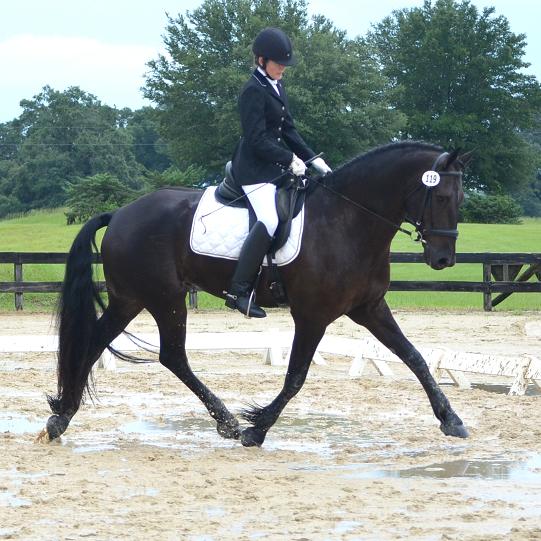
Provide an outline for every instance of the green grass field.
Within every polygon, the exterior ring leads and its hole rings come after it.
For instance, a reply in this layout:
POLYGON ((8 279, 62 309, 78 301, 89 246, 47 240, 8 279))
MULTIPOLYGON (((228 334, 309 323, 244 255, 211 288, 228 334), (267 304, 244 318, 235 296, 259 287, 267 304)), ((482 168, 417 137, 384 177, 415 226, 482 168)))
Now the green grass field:
MULTIPOLYGON (((53 211, 39 211, 17 218, 0 221, 0 252, 14 251, 27 252, 67 252, 81 224, 67 226, 63 209, 53 211)), ((541 252, 541 219, 524 219, 521 225, 459 224, 459 237, 457 243, 457 252, 541 252)), ((392 308, 410 309, 433 308, 482 310, 482 293, 389 292, 387 298, 392 308)), ((423 264, 392 264, 392 280, 457 280, 482 281, 482 266, 478 264, 461 264, 449 269, 434 271, 423 264)), ((23 265, 24 281, 61 281, 63 276, 63 265, 23 265)), ((541 293, 520 294, 514 293, 495 310, 541 310, 541 293)), ((56 296, 49 294, 24 294, 25 311, 50 311, 54 305, 56 296)), ((396 252, 421 252, 421 247, 402 234, 397 234, 391 249, 396 252)), ((199 309, 221 308, 223 304, 221 300, 206 294, 199 294, 199 309)), ((13 294, 0 294, 0 311, 14 311, 13 294)), ((13 281, 13 265, 0 264, 0 281, 13 281)))

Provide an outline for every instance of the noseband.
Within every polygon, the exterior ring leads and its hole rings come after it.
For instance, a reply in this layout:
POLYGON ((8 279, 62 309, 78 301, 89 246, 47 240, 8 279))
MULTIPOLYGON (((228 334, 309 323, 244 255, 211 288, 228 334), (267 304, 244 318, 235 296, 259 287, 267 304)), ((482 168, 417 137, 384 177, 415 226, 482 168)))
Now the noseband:
MULTIPOLYGON (((405 221, 414 226, 417 237, 415 241, 427 244, 425 236, 435 236, 452 238, 456 239, 458 236, 458 229, 438 229, 426 228, 424 221, 425 210, 432 205, 432 196, 435 186, 430 186, 423 184, 417 187, 407 196, 406 200, 410 198, 416 192, 424 187, 425 190, 422 204, 416 220, 406 216, 405 221)), ((463 174, 461 171, 438 171, 438 167, 449 154, 446 151, 437 157, 430 171, 438 172, 440 177, 447 177, 452 176, 461 178, 463 174)))

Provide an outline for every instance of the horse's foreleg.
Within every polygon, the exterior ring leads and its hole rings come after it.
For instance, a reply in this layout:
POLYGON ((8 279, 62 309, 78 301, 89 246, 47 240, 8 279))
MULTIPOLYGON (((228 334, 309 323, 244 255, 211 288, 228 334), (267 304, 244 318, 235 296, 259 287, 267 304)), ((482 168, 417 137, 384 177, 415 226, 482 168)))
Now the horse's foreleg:
MULTIPOLYGON (((173 307, 169 306, 163 313, 150 310, 158 325, 160 334, 160 362, 182 381, 204 404, 212 418, 216 420, 218 433, 225 438, 239 439, 240 435, 240 429, 238 421, 229 411, 221 400, 215 395, 199 380, 190 367, 185 350, 186 330, 186 310, 185 301, 173 307)), ((177 291, 173 294, 182 299, 182 294, 177 291)))
POLYGON ((440 428, 444 434, 463 438, 468 437, 468 432, 462 421, 452 408, 447 398, 432 376, 426 362, 422 356, 406 338, 394 319, 386 302, 383 299, 376 309, 367 311, 365 308, 353 310, 348 315, 352 320, 364 326, 383 344, 402 360, 416 376, 426 392, 435 415, 441 423, 440 428))
POLYGON ((300 390, 304 383, 312 360, 318 344, 324 334, 326 326, 295 321, 295 333, 287 372, 282 390, 268 406, 262 407, 255 406, 243 412, 243 417, 253 425, 245 429, 242 433, 241 441, 244 446, 261 446, 269 429, 276 421, 287 404, 300 390))

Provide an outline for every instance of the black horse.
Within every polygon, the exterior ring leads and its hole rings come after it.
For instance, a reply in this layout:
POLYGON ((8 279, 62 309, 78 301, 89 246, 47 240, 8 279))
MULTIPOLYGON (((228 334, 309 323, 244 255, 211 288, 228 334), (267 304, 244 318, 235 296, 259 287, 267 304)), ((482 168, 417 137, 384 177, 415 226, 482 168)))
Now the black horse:
MULTIPOLYGON (((242 417, 252 425, 242 430, 236 418, 225 406, 195 375, 189 365, 185 349, 187 310, 185 300, 187 292, 192 285, 222 298, 234 268, 234 261, 194 254, 190 249, 189 240, 192 218, 203 192, 196 189, 162 189, 145 196, 113 213, 106 213, 93 218, 84 225, 74 241, 69 254, 59 308, 58 395, 48 397, 53 414, 47 422, 47 435, 51 440, 61 435, 80 406, 85 391, 90 392, 89 378, 92 367, 103 351, 144 308, 157 322, 160 338, 160 361, 196 394, 216 421, 219 435, 240 440, 244 446, 260 446, 283 409, 302 387, 315 351, 329 324, 344 314, 365 327, 411 369, 424 388, 444 435, 467 437, 467 430, 430 373, 423 357, 401 332, 384 298, 390 279, 390 244, 402 221, 412 222, 422 240, 426 263, 436 270, 454 265, 458 210, 463 198, 462 172, 470 156, 444 152, 440 147, 418 142, 402 142, 377 148, 348 162, 319 182, 306 198, 304 231, 300 253, 291 263, 279 268, 286 289, 295 330, 289 364, 283 387, 274 400, 265 407, 254 406, 242 412, 242 417), (92 262, 96 231, 107 226, 101 249, 109 305, 101 304, 102 314, 98 317, 96 304, 101 302, 92 275, 92 262), (422 183, 423 172, 436 169, 441 177, 439 184, 430 187, 422 183)), ((272 275, 266 268, 262 271, 257 290, 258 303, 267 307, 277 306, 268 288, 272 275)))

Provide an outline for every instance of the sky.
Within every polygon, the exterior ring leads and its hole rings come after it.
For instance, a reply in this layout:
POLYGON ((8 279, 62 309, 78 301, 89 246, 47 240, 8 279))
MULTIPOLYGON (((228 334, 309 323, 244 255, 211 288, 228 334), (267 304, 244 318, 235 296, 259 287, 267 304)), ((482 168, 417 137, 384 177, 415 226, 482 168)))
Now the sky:
MULTIPOLYGON (((60 92, 73 85, 94 95, 104 104, 135 109, 152 104, 143 98, 141 90, 148 61, 154 59, 164 50, 163 43, 168 13, 173 16, 194 10, 201 5, 202 0, 94 0, 90 2, 78 0, 0 0, 0 123, 14 119, 22 113, 19 103, 21 99, 32 99, 46 84, 60 92)), ((349 37, 363 35, 394 10, 421 6, 424 0, 308 0, 309 15, 321 14, 330 19, 336 27, 346 31, 349 37)), ((538 28, 541 17, 541 0, 470 0, 479 9, 491 6, 496 7, 496 15, 504 15, 509 21, 512 32, 526 34, 527 45, 524 60, 532 65, 524 71, 536 76, 541 82, 541 33, 538 28)))

